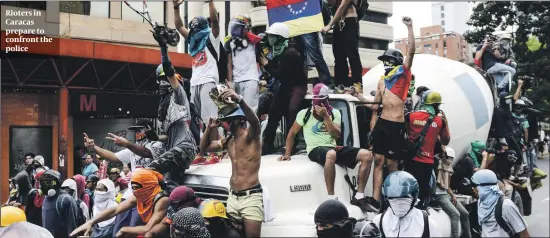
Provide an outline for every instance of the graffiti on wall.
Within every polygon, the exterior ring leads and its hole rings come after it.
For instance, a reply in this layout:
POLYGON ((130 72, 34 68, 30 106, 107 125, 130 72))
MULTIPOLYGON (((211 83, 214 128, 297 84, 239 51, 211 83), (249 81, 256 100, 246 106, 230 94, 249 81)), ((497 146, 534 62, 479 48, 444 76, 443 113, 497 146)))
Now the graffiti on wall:
POLYGON ((14 176, 26 167, 24 160, 24 155, 31 152, 37 155, 42 155, 45 159, 45 165, 51 168, 52 145, 53 143, 52 139, 53 135, 51 126, 10 126, 10 150, 9 157, 10 177, 14 176))

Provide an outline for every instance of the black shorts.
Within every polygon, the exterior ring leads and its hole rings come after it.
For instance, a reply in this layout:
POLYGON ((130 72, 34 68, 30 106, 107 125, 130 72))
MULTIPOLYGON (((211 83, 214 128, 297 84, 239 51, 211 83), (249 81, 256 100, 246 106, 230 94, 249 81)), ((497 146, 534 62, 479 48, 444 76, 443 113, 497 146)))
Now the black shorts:
POLYGON ((396 122, 390 121, 380 118, 379 117, 373 132, 372 137, 373 153, 376 154, 384 155, 386 158, 394 160, 399 160, 402 154, 405 142, 405 137, 406 127, 404 122, 396 122))
POLYGON ((308 156, 311 161, 316 162, 323 166, 324 166, 326 159, 326 155, 328 151, 332 150, 336 150, 336 164, 347 167, 352 169, 356 167, 357 161, 356 157, 361 148, 349 147, 342 147, 339 150, 333 147, 320 146, 315 148, 309 152, 308 156))

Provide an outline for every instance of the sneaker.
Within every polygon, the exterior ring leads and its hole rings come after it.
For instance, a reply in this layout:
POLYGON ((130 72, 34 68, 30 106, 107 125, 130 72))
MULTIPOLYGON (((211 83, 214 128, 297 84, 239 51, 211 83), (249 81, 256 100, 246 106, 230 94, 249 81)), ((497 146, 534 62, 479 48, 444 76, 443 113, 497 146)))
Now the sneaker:
POLYGON ((197 155, 193 161, 192 160, 191 165, 195 165, 202 164, 206 162, 206 158, 204 156, 198 155, 197 155))
POLYGON ((534 168, 533 171, 533 178, 536 179, 543 179, 547 177, 547 174, 542 170, 538 168, 534 168))
POLYGON ((215 164, 220 162, 220 158, 219 156, 215 154, 211 154, 204 164, 204 165, 208 165, 215 164))
POLYGON ((367 197, 360 199, 356 199, 354 196, 350 202, 353 205, 357 206, 364 212, 371 212, 378 213, 380 209, 380 205, 378 201, 371 197, 367 197))

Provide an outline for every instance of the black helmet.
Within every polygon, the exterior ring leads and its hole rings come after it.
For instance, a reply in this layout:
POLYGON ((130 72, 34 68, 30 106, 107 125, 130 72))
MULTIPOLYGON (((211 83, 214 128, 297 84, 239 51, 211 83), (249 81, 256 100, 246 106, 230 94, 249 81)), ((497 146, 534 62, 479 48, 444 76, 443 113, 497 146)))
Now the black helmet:
POLYGON ((344 204, 343 204, 337 200, 333 199, 329 199, 320 205, 315 212, 314 216, 314 220, 316 224, 334 224, 348 219, 349 215, 348 211, 344 204))
POLYGON ((86 182, 97 182, 99 181, 99 177, 97 176, 98 175, 92 174, 88 176, 86 182))
POLYGON ((388 48, 383 54, 377 58, 382 61, 388 61, 392 62, 392 60, 394 64, 401 65, 403 64, 404 57, 400 50, 392 48, 388 48))

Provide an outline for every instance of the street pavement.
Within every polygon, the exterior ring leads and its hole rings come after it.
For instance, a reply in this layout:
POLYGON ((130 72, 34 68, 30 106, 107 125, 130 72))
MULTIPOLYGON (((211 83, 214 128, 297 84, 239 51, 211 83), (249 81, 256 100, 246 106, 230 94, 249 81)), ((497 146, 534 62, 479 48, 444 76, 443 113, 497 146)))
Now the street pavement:
MULTIPOLYGON (((525 217, 525 219, 528 225, 528 230, 532 238, 533 237, 550 237, 550 187, 549 176, 542 181, 543 185, 540 189, 533 191, 532 210, 531 216, 525 217)), ((544 160, 537 160, 537 166, 545 172, 550 174, 549 166, 550 162, 549 157, 545 156, 544 160)))

